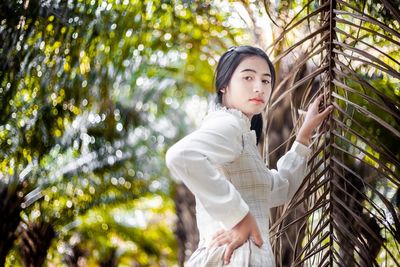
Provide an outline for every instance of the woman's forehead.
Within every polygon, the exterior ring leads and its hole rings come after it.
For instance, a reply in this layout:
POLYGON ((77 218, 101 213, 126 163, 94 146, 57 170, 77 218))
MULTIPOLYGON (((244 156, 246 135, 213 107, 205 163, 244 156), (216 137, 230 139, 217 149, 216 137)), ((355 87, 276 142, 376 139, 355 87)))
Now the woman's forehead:
POLYGON ((238 73, 247 71, 252 72, 259 73, 270 76, 270 71, 269 66, 266 60, 258 56, 252 56, 246 58, 242 60, 238 66, 235 71, 236 72, 238 73))

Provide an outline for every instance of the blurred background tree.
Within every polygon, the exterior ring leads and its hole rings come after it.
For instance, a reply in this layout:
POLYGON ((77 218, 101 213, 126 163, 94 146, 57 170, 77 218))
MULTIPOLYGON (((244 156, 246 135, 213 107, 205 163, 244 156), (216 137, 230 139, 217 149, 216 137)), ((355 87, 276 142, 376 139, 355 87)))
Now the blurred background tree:
POLYGON ((241 29, 229 28, 228 13, 210 2, 162 1, 80 1, 26 1, 3 1, 0 5, 1 66, 0 73, 0 217, 0 265, 39 266, 43 265, 92 266, 172 266, 177 263, 178 245, 174 237, 176 219, 173 198, 175 187, 164 165, 164 154, 167 147, 191 129, 192 123, 187 117, 185 110, 199 103, 200 96, 211 90, 212 71, 217 55, 236 42, 235 37, 241 35, 241 29))

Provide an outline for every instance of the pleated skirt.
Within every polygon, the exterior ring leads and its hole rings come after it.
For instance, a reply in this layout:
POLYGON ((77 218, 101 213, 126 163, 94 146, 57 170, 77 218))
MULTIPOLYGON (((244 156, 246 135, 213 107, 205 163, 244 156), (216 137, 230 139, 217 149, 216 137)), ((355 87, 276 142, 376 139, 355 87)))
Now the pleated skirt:
POLYGON ((225 265, 224 264, 223 258, 227 245, 222 246, 210 249, 200 243, 198 248, 191 256, 184 266, 187 267, 257 267, 275 267, 275 262, 271 247, 269 243, 265 242, 262 247, 258 247, 250 238, 241 246, 236 249, 233 253, 229 264, 225 265))

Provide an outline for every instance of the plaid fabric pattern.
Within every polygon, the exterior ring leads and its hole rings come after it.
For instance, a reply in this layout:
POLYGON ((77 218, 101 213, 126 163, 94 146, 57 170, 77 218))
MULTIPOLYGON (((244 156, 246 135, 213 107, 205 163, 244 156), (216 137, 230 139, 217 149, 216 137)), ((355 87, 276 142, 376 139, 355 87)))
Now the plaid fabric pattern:
POLYGON ((256 136, 254 131, 250 131, 250 120, 238 110, 217 106, 215 110, 211 110, 204 121, 202 128, 186 137, 171 147, 167 153, 167 165, 175 176, 183 181, 196 196, 196 214, 200 240, 197 249, 184 265, 188 267, 216 267, 220 266, 243 267, 275 267, 275 262, 269 239, 269 209, 287 202, 297 190, 303 180, 306 167, 307 158, 311 149, 295 141, 290 150, 279 159, 276 170, 267 168, 262 159, 256 145, 256 136), (251 238, 233 252, 230 263, 224 266, 223 261, 226 245, 215 248, 208 248, 212 237, 220 229, 230 229, 248 210, 255 217, 264 241, 263 247, 257 247, 251 238))
POLYGON ((224 246, 212 249, 208 249, 207 245, 210 241, 211 236, 222 227, 219 224, 212 221, 212 218, 206 215, 204 210, 198 204, 197 215, 199 219, 198 224, 201 239, 198 248, 192 255, 185 266, 190 267, 206 267, 230 266, 235 267, 271 267, 275 266, 274 258, 269 241, 268 231, 269 217, 268 195, 271 190, 271 179, 266 178, 266 167, 260 156, 255 143, 255 135, 254 130, 243 134, 243 150, 241 154, 235 161, 223 165, 218 168, 228 179, 240 193, 245 202, 249 205, 250 211, 257 221, 259 227, 263 237, 264 243, 262 247, 257 247, 254 242, 250 239, 235 250, 228 265, 223 265, 223 257, 226 247, 224 246))

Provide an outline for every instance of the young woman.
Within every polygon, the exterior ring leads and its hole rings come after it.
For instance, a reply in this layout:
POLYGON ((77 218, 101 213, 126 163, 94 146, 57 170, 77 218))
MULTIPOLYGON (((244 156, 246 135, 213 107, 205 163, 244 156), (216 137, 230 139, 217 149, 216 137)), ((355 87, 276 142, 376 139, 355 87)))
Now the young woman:
POLYGON ((254 266, 275 266, 274 257, 269 240, 269 209, 289 201, 300 185, 305 174, 307 158, 311 150, 308 146, 313 130, 319 126, 332 110, 332 105, 320 112, 318 110, 322 95, 313 102, 308 110, 303 123, 290 150, 277 162, 277 170, 266 167, 257 149, 257 144, 262 134, 262 119, 261 114, 270 99, 275 79, 274 68, 269 58, 261 49, 250 46, 232 47, 223 54, 217 66, 215 84, 217 95, 217 103, 211 107, 200 128, 179 141, 166 152, 166 163, 173 176, 183 181, 194 194, 196 199, 197 224, 200 236, 198 248, 189 259, 185 266, 233 266, 237 267, 254 266))

